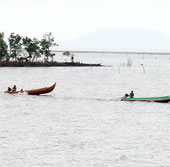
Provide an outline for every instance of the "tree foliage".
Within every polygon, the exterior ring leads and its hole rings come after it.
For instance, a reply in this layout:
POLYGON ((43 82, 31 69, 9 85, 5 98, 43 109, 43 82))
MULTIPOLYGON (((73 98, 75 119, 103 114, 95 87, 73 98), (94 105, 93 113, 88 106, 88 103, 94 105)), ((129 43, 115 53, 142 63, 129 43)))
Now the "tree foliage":
POLYGON ((8 46, 5 41, 4 38, 5 37, 3 32, 1 32, 0 35, 0 61, 7 57, 8 55, 8 46))
POLYGON ((50 57, 53 62, 53 57, 56 55, 49 49, 54 46, 59 46, 57 45, 56 45, 54 37, 53 37, 51 32, 49 33, 44 34, 42 39, 40 40, 39 40, 35 38, 32 39, 26 36, 27 37, 23 37, 18 34, 12 33, 10 35, 8 39, 8 46, 6 43, 4 39, 4 32, 0 33, 0 60, 4 60, 8 61, 12 60, 17 61, 24 61, 28 62, 29 61, 33 61, 31 62, 37 61, 38 58, 43 58, 40 56, 43 56, 45 61, 49 61, 49 59, 50 57), (9 51, 8 49, 9 47, 9 51))
POLYGON ((19 34, 11 33, 9 39, 8 37, 9 47, 10 52, 9 53, 9 57, 6 59, 10 60, 11 58, 16 60, 19 55, 20 53, 21 55, 22 44, 22 40, 21 42, 22 38, 19 34))
POLYGON ((63 52, 64 57, 65 56, 69 56, 71 58, 71 62, 74 63, 74 54, 72 54, 68 51, 67 51, 63 52))
POLYGON ((28 55, 29 56, 25 57, 27 61, 28 61, 28 60, 33 62, 33 61, 39 57, 40 57, 40 52, 39 41, 35 38, 33 38, 33 40, 30 38, 26 37, 22 39, 23 43, 23 49, 27 51, 28 55))
POLYGON ((49 61, 49 57, 51 57, 52 59, 53 62, 53 57, 56 55, 53 53, 52 54, 50 48, 53 46, 57 46, 57 44, 55 42, 54 36, 53 38, 51 31, 50 33, 46 33, 43 37, 43 38, 40 42, 41 50, 40 48, 41 55, 42 53, 45 57, 45 61, 49 61))
POLYGON ((68 51, 66 51, 62 53, 64 54, 62 55, 66 56, 70 56, 70 52, 68 51))

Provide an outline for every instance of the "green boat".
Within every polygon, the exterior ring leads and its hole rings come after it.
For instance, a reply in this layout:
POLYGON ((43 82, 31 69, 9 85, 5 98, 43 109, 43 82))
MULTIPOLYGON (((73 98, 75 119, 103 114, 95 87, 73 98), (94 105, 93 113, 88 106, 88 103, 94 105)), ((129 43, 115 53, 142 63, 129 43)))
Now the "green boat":
POLYGON ((149 97, 139 98, 135 98, 123 97, 122 96, 121 101, 136 101, 151 102, 157 102, 168 103, 170 100, 170 96, 163 96, 161 97, 149 97))

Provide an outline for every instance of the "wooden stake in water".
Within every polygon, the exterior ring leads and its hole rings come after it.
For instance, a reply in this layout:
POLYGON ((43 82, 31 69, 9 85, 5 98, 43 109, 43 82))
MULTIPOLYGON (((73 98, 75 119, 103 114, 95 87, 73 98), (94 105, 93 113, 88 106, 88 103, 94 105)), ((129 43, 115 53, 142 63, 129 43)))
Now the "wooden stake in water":
POLYGON ((143 64, 140 65, 143 67, 143 73, 145 73, 145 69, 143 64))
POLYGON ((120 68, 118 64, 118 72, 120 75, 120 68))

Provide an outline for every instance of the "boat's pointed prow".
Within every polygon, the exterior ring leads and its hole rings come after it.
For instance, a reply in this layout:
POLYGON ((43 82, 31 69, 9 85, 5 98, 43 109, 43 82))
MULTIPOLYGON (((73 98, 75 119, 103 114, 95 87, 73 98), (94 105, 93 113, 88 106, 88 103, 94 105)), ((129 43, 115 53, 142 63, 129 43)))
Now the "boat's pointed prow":
POLYGON ((56 81, 53 86, 54 86, 54 89, 56 85, 56 81))
POLYGON ((53 91, 56 85, 56 81, 51 87, 48 87, 52 89, 50 90, 53 91))
POLYGON ((36 95, 45 94, 50 92, 53 91, 56 85, 56 84, 55 82, 52 86, 38 89, 33 90, 29 90, 25 91, 29 94, 27 95, 36 95))

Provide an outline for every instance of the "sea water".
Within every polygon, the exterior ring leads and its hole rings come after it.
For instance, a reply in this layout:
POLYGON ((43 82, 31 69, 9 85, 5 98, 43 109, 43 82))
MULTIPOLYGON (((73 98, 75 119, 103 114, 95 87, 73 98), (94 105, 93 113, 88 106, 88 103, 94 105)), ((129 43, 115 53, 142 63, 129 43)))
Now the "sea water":
MULTIPOLYGON (((108 66, 104 67, 41 67, 34 68, 30 67, 10 68, 0 68, 0 153, 0 166, 3 167, 103 167, 170 167, 170 103, 130 102, 120 101, 120 97, 133 90, 136 97, 165 96, 170 94, 170 62, 168 57, 162 60, 151 57, 146 58, 140 57, 131 57, 132 61, 131 67, 126 66, 129 57, 123 58, 114 58, 105 56, 102 61, 108 66), (35 96, 3 94, 7 87, 16 84, 18 89, 32 89, 50 86, 56 82, 56 87, 53 92, 46 95, 35 96), (145 71, 143 71, 142 63, 145 67, 145 71), (110 66, 108 67, 110 61, 110 66)), ((94 58, 94 62, 100 62, 101 59, 94 58)))

